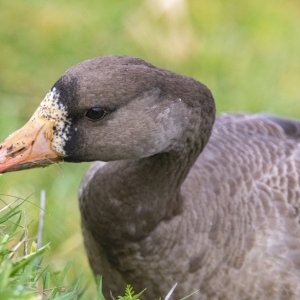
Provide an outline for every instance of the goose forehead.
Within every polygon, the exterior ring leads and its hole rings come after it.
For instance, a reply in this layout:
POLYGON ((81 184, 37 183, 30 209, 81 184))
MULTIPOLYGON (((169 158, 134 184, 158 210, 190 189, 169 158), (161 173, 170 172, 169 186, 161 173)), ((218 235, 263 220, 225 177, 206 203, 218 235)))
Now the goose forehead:
POLYGON ((58 90, 54 87, 48 92, 43 100, 40 104, 36 112, 37 115, 42 118, 53 121, 57 121, 66 120, 68 115, 67 109, 65 105, 60 101, 60 94, 58 90))

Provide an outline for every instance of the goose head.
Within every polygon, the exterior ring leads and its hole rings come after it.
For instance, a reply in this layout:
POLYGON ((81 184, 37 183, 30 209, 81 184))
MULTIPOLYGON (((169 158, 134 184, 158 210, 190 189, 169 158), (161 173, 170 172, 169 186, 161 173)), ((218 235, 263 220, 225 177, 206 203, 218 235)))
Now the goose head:
POLYGON ((203 138, 207 140, 214 121, 215 112, 213 99, 210 92, 206 87, 195 80, 160 69, 139 59, 121 56, 109 56, 88 60, 72 67, 55 83, 26 125, 9 136, 0 146, 0 173, 43 166, 62 161, 78 162, 99 160, 104 161, 145 158, 159 153, 173 151, 183 151, 186 140, 186 132, 191 130, 191 126, 195 127, 203 138))

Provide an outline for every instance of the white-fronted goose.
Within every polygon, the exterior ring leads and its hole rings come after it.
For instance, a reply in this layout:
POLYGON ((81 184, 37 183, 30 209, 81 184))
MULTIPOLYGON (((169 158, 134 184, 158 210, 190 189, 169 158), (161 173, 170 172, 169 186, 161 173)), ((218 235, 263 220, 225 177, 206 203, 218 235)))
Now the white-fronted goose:
POLYGON ((215 110, 213 98, 208 88, 195 80, 163 70, 136 58, 111 56, 92 59, 70 68, 53 86, 29 122, 0 145, 0 173, 30 168, 64 160, 73 162, 92 161, 108 161, 105 167, 95 162, 82 183, 80 198, 83 233, 88 257, 94 273, 104 275, 105 295, 121 293, 126 283, 131 283, 136 290, 147 288, 143 299, 153 300, 165 295, 176 282, 174 300, 197 290, 201 291, 191 299, 212 300, 300 300, 300 123, 267 115, 225 114, 215 119, 215 110))

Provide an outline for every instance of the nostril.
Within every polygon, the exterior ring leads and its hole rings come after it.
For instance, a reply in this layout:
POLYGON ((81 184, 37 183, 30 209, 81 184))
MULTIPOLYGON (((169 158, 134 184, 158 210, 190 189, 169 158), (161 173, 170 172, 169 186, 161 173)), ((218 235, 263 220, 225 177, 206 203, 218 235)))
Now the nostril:
POLYGON ((26 150, 26 147, 17 143, 18 144, 14 145, 13 144, 7 148, 6 155, 4 156, 8 157, 12 157, 13 158, 21 153, 26 150))
POLYGON ((21 148, 17 150, 12 153, 8 154, 9 156, 13 158, 18 155, 25 151, 26 148, 24 147, 22 148, 21 148))

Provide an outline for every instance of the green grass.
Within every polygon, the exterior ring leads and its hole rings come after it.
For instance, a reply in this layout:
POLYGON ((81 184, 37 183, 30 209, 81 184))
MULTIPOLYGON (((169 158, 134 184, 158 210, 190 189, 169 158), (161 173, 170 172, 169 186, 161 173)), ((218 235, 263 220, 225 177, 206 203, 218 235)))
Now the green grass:
MULTIPOLYGON (((27 222, 24 219, 24 213, 23 206, 27 199, 21 199, 17 198, 9 204, 2 200, 0 212, 0 290, 1 300, 36 300, 40 299, 51 300, 65 300, 84 299, 87 290, 83 287, 87 284, 80 275, 73 283, 69 282, 67 276, 73 267, 70 263, 66 264, 63 270, 55 271, 49 266, 45 265, 43 261, 46 252, 51 250, 49 245, 41 246, 37 246, 41 243, 42 237, 42 226, 40 226, 39 233, 40 240, 37 241, 29 235, 27 222)), ((117 300, 141 300, 144 293, 146 293, 146 289, 138 293, 136 293, 131 285, 127 285, 123 296, 117 296, 117 300)), ((103 282, 101 276, 97 282, 97 300, 105 300, 102 290, 103 282)), ((182 300, 188 299, 192 294, 181 299, 182 300)), ((44 221, 40 216, 40 225, 44 221)), ((169 293, 170 297, 173 291, 175 287, 169 293)), ((170 299, 167 295, 166 300, 170 299)))
POLYGON ((2 300, 33 299, 70 299, 78 299, 83 292, 82 288, 80 285, 80 279, 69 286, 66 282, 66 275, 70 268, 69 264, 60 272, 54 272, 50 270, 41 263, 44 255, 49 249, 48 244, 37 249, 37 242, 29 236, 28 225, 24 220, 24 212, 22 208, 26 199, 17 199, 8 204, 3 200, 0 211, 0 294, 2 300))
MULTIPOLYGON (((66 264, 63 270, 55 272, 48 266, 44 266, 43 259, 46 252, 50 249, 49 245, 42 246, 38 248, 38 242, 28 234, 28 225, 24 219, 23 205, 28 200, 16 198, 13 202, 9 203, 2 201, 0 212, 0 290, 1 300, 23 300, 27 299, 36 300, 41 299, 54 300, 66 300, 83 299, 86 290, 82 287, 87 284, 82 280, 82 276, 78 276, 75 282, 68 284, 67 275, 72 268, 71 264, 66 264)), ((123 296, 118 296, 117 300, 139 300, 144 291, 137 294, 129 284, 126 288, 123 296)), ((102 278, 100 278, 98 283, 97 300, 105 300, 102 291, 102 278)))
MULTIPOLYGON (((197 78, 211 88, 216 100, 218 111, 263 111, 300 119, 300 2, 293 0, 240 1, 236 0, 191 0, 165 10, 162 6, 163 0, 96 1, 91 0, 81 1, 54 0, 50 1, 30 0, 0 0, 0 13, 0 140, 26 122, 50 87, 67 68, 83 59, 106 54, 124 54, 141 57, 157 65, 197 78)), ((76 282, 81 273, 90 283, 83 299, 95 299, 97 293, 84 251, 80 231, 80 221, 77 200, 77 192, 80 181, 89 164, 65 164, 60 167, 54 166, 44 169, 8 174, 0 177, 0 194, 10 195, 1 197, 7 202, 15 200, 9 196, 28 198, 23 208, 30 236, 35 236, 37 232, 39 209, 39 191, 45 189, 47 193, 47 204, 44 231, 44 241, 51 244, 51 248, 44 255, 43 261, 55 272, 64 269, 67 261, 71 260, 73 268, 66 276, 68 282, 76 282)))

